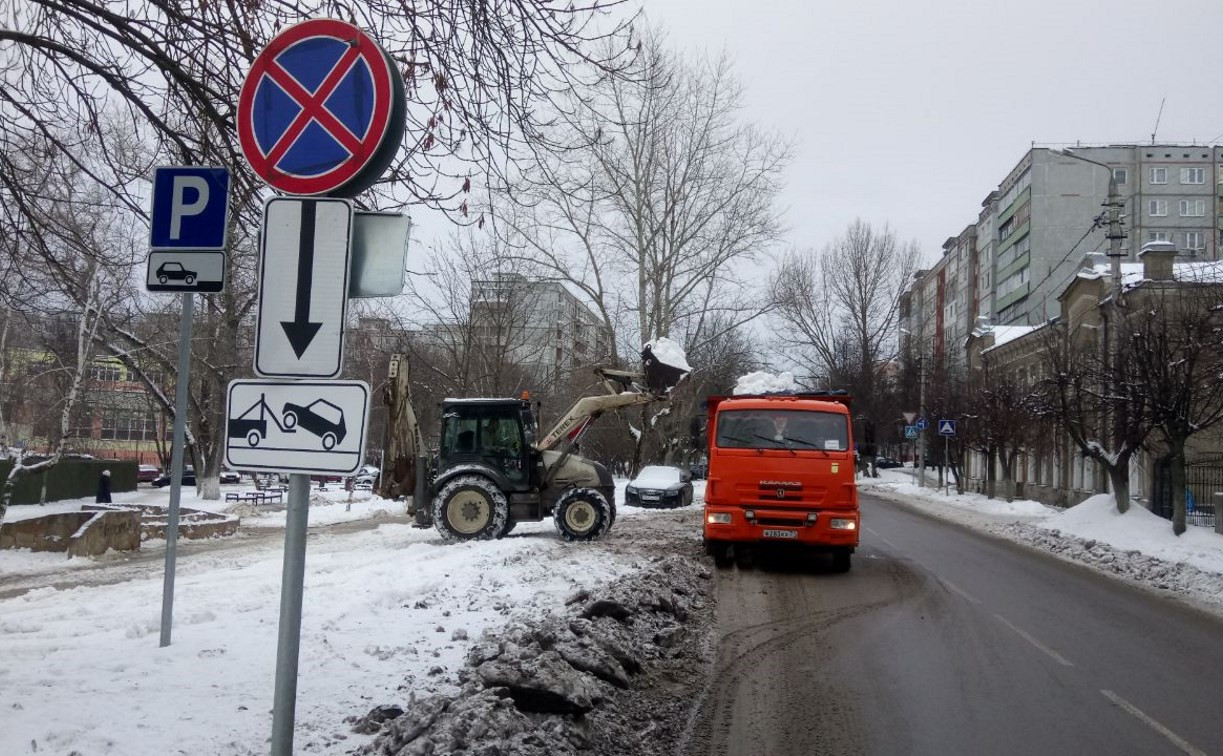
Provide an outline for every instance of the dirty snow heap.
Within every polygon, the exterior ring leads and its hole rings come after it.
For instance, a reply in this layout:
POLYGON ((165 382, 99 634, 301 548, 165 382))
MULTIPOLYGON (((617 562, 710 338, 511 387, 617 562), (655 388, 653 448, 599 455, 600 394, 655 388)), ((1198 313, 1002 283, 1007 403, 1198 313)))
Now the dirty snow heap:
POLYGON ((785 393, 798 391, 798 386, 792 373, 787 371, 775 375, 764 371, 756 371, 740 377, 733 390, 733 395, 750 395, 776 393, 785 393))

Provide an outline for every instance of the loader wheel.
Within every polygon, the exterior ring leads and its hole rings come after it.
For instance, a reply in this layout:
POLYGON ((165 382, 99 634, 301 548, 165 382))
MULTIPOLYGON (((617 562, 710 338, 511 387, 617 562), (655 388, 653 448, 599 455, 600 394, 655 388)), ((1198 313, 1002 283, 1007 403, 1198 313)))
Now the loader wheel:
POLYGON ((433 500, 432 513, 435 526, 445 541, 490 540, 499 537, 505 527, 509 512, 507 498, 491 480, 479 475, 463 475, 447 482, 433 500))
POLYGON ((514 528, 517 522, 511 519, 507 518, 504 526, 501 531, 497 537, 502 538, 508 535, 514 528))
POLYGON ((567 541, 591 541, 605 534, 610 527, 614 516, 612 506, 604 496, 596 490, 587 488, 576 488, 565 492, 557 501, 554 511, 554 522, 561 537, 567 541))

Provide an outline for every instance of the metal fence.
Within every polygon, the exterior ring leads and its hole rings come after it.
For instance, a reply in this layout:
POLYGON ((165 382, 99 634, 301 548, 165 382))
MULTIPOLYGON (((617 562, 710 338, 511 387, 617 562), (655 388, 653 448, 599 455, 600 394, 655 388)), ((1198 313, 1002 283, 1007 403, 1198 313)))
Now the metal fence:
MULTIPOLYGON (((1186 485, 1186 524, 1213 528, 1215 524, 1216 500, 1216 493, 1223 495, 1223 464, 1213 463, 1187 464, 1185 469, 1186 485)), ((1167 465, 1156 463, 1154 471, 1154 513, 1171 520, 1173 512, 1173 500, 1167 465)))

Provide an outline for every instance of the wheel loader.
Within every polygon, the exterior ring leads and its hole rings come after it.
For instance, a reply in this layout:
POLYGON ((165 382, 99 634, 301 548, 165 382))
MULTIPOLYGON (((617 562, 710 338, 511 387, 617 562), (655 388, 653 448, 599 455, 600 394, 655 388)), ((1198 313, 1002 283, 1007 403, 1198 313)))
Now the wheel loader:
POLYGON ((611 410, 666 400, 687 372, 655 357, 648 344, 642 353, 642 372, 594 368, 606 394, 582 397, 541 437, 530 400, 510 398, 488 399, 447 399, 442 402, 437 454, 430 459, 408 395, 406 363, 402 355, 392 357, 386 396, 391 427, 381 494, 388 499, 413 494, 409 510, 420 527, 434 526, 446 541, 501 539, 520 522, 540 521, 551 515, 562 539, 587 542, 605 534, 615 521, 616 507, 613 478, 605 466, 577 454, 578 443, 597 418, 611 410))

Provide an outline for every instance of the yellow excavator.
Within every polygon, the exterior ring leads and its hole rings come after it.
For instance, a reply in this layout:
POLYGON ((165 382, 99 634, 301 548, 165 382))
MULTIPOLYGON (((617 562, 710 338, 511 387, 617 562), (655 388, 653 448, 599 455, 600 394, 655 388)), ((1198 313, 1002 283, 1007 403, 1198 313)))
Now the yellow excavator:
POLYGON ((605 466, 577 454, 579 442, 595 420, 608 411, 667 400, 672 389, 687 375, 687 368, 657 359, 648 343, 642 352, 642 372, 594 368, 606 393, 579 399, 541 438, 529 399, 445 399, 441 405, 441 424, 436 455, 429 455, 408 394, 407 364, 404 355, 393 355, 385 397, 389 412, 390 434, 380 494, 387 498, 413 495, 409 510, 420 527, 434 526, 446 541, 483 540, 505 537, 518 522, 539 521, 551 515, 562 539, 587 542, 603 536, 615 522, 616 507, 613 478, 605 466))

